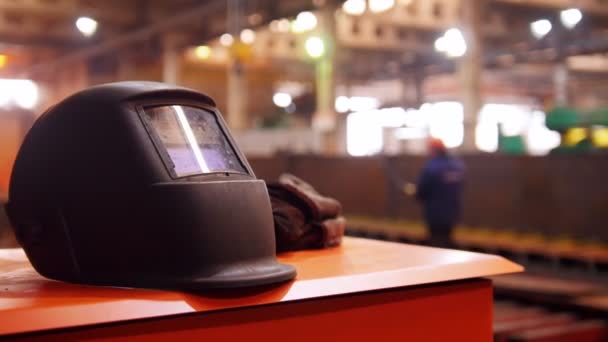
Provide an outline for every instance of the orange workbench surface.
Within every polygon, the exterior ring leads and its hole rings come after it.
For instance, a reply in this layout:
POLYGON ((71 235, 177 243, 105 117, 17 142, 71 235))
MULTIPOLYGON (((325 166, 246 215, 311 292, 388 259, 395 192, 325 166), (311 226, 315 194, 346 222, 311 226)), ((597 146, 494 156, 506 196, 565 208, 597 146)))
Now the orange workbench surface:
POLYGON ((421 287, 447 288, 463 285, 458 280, 471 279, 521 271, 521 267, 498 256, 354 238, 345 238, 343 246, 330 249, 294 252, 280 255, 280 261, 294 265, 298 272, 297 280, 288 283, 244 290, 209 291, 195 294, 173 291, 84 286, 53 281, 43 278, 35 272, 20 249, 0 250, 0 336, 47 331, 68 328, 79 329, 107 324, 122 324, 144 319, 158 319, 220 312, 225 314, 227 309, 251 309, 289 303, 309 303, 323 300, 330 296, 334 298, 379 292, 390 293, 407 289, 419 291, 421 287))

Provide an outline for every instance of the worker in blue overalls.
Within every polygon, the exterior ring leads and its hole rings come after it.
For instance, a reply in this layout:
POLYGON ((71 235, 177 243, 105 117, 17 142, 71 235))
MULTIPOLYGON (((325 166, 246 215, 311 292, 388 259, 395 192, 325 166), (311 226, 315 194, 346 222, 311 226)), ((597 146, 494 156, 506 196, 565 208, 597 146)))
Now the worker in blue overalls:
POLYGON ((431 158, 424 167, 416 185, 415 194, 417 200, 421 202, 424 212, 424 218, 431 237, 430 241, 433 246, 446 247, 451 246, 451 235, 453 228, 461 219, 463 186, 465 169, 462 161, 455 157, 449 155, 444 144, 440 139, 429 139, 429 147, 431 158))

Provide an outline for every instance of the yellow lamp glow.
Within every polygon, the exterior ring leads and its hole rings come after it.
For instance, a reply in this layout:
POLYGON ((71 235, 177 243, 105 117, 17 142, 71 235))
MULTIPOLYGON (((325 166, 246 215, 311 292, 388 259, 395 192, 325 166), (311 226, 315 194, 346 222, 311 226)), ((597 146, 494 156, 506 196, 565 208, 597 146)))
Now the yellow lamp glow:
POLYGON ((210 47, 205 45, 201 45, 201 46, 196 47, 195 52, 196 57, 200 59, 208 59, 211 55, 211 49, 210 47))

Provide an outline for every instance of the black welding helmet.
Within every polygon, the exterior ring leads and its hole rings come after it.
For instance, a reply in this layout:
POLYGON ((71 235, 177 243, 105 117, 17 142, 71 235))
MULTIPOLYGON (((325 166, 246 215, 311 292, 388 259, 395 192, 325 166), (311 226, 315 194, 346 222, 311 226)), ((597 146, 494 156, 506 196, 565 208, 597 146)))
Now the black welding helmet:
POLYGON ((119 286, 192 289, 251 286, 285 281, 295 277, 295 268, 276 261, 273 220, 269 198, 264 181, 256 179, 247 161, 237 147, 212 99, 192 90, 151 82, 122 82, 97 86, 75 94, 51 108, 38 119, 26 137, 16 159, 10 183, 9 202, 6 207, 18 239, 35 269, 48 278, 78 283, 119 286))

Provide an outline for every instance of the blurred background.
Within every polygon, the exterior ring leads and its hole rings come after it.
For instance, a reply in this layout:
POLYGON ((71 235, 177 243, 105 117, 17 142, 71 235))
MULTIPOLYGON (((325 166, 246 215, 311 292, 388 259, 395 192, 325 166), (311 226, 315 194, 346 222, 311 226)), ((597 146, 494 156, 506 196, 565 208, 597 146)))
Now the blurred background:
MULTIPOLYGON (((496 335, 499 340, 569 329, 585 333, 605 328, 605 322, 595 320, 608 313, 608 0, 234 0, 222 1, 170 0, 1 0, 0 5, 0 201, 6 201, 12 164, 22 139, 36 118, 48 107, 75 92, 92 85, 123 80, 161 81, 200 90, 214 98, 258 177, 273 182, 282 172, 294 173, 343 203, 350 235, 413 243, 425 243, 428 233, 423 223, 420 206, 403 192, 403 183, 415 182, 428 156, 426 140, 430 137, 441 139, 453 155, 459 156, 466 165, 463 220, 452 236, 458 248, 502 254, 529 267, 527 274, 496 279, 496 335)), ((0 248, 16 245, 6 218, 0 209, 0 248)))

